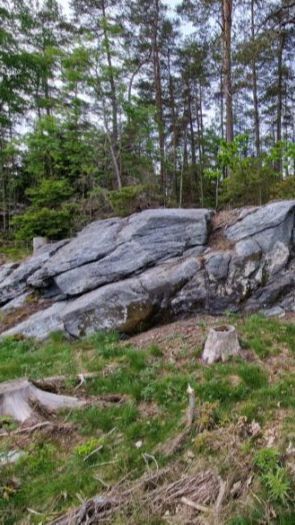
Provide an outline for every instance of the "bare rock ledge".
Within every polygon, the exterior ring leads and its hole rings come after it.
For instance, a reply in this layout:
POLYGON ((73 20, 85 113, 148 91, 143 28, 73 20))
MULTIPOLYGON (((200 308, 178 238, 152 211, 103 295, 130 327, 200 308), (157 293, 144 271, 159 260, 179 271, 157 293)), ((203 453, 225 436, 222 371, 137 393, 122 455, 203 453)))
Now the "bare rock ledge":
POLYGON ((214 248, 211 238, 214 212, 206 209, 163 209, 147 210, 126 218, 115 218, 93 222, 81 231, 75 238, 43 246, 35 255, 18 265, 0 265, 0 304, 5 311, 18 304, 17 298, 29 292, 38 290, 41 299, 50 299, 53 304, 6 331, 2 332, 2 336, 20 334, 44 339, 51 331, 62 330, 74 337, 79 337, 98 330, 115 329, 125 333, 131 333, 153 323, 180 315, 196 312, 219 314, 225 311, 267 311, 277 306, 280 312, 295 311, 295 200, 270 203, 261 207, 237 210, 233 220, 219 228, 217 232, 227 248, 223 250, 214 248))

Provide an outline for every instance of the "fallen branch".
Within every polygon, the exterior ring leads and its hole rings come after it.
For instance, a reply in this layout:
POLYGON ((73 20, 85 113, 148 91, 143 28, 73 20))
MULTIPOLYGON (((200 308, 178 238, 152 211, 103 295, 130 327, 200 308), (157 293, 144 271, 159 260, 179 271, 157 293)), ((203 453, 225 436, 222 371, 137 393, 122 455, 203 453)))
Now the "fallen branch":
POLYGON ((67 381, 73 381, 76 385, 74 390, 79 389, 88 379, 92 379, 98 377, 98 373, 94 372, 86 372, 84 373, 79 373, 78 375, 74 376, 58 375, 40 379, 29 379, 32 384, 39 388, 53 392, 57 392, 63 386, 64 386, 67 381))
POLYGON ((198 504, 189 499, 185 497, 182 497, 181 500, 182 503, 200 512, 207 512, 211 509, 209 507, 198 504))
POLYGON ((135 482, 131 482, 126 490, 117 485, 109 491, 85 502, 82 506, 54 520, 50 525, 88 525, 113 523, 115 514, 119 512, 132 512, 132 505, 137 501, 151 513, 162 514, 167 510, 171 512, 175 511, 179 503, 183 503, 201 512, 207 512, 212 509, 211 505, 215 502, 219 492, 219 484, 217 475, 211 470, 185 475, 174 481, 178 469, 176 465, 174 470, 168 468, 147 474, 135 482), (169 482, 169 477, 174 480, 169 482))
POLYGON ((47 421, 44 421, 29 427, 26 427, 22 428, 9 432, 2 433, 1 432, 0 437, 4 437, 22 434, 25 433, 31 433, 39 429, 50 426, 55 426, 55 424, 51 422, 47 421))
POLYGON ((220 487, 217 499, 215 505, 215 512, 218 514, 220 508, 224 499, 226 490, 226 486, 227 486, 226 482, 223 481, 221 477, 220 479, 219 477, 220 487))
POLYGON ((191 386, 189 385, 188 384, 187 392, 189 400, 188 399, 187 419, 187 427, 190 428, 191 428, 192 425, 195 418, 195 404, 196 406, 195 397, 195 393, 191 386))

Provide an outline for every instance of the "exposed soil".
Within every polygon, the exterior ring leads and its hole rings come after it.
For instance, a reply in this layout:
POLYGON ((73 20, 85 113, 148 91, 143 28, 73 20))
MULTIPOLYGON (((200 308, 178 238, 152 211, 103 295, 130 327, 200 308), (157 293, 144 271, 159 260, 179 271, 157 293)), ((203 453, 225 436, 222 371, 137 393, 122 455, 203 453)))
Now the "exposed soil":
POLYGON ((47 300, 37 301, 37 298, 35 301, 31 301, 21 307, 13 309, 13 310, 6 313, 1 316, 0 321, 0 333, 5 331, 22 322, 34 314, 47 308, 52 305, 52 301, 47 300))
POLYGON ((175 362, 176 360, 178 366, 183 366, 185 359, 189 358, 192 354, 199 355, 203 347, 209 328, 228 323, 226 317, 217 317, 206 315, 198 315, 191 318, 177 321, 168 324, 155 327, 143 333, 134 336, 129 339, 127 343, 138 348, 146 348, 152 346, 158 347, 163 353, 166 359, 175 362))

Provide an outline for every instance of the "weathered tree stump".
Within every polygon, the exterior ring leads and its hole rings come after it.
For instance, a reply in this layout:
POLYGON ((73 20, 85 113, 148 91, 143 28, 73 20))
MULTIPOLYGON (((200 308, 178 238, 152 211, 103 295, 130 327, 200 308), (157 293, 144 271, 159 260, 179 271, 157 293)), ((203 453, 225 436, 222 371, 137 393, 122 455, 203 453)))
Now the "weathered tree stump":
POLYGON ((230 325, 226 325, 215 327, 210 329, 204 348, 202 358, 205 363, 210 364, 221 360, 223 362, 227 361, 231 355, 232 356, 239 355, 240 351, 240 347, 238 338, 236 330, 234 326, 230 325))
POLYGON ((34 404, 50 412, 54 412, 61 409, 68 408, 78 408, 85 405, 85 401, 79 399, 75 397, 54 394, 38 388, 27 379, 19 379, 6 382, 0 384, 0 416, 7 416, 11 417, 17 421, 22 423, 28 419, 37 415, 34 409, 34 404))
POLYGON ((33 254, 36 255, 42 247, 48 244, 48 240, 46 237, 36 236, 38 237, 34 237, 32 243, 33 241, 33 254))

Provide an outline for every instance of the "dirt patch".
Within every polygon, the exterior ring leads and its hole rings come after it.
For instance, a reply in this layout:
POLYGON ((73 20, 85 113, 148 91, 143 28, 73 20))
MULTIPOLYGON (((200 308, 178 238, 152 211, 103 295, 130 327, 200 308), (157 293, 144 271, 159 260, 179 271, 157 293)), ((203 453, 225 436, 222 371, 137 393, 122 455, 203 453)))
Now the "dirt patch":
POLYGON ((134 346, 138 348, 146 348, 154 346, 159 348, 167 359, 180 360, 184 357, 202 349, 207 332, 210 327, 220 325, 221 322, 226 324, 226 318, 221 317, 198 315, 191 318, 178 321, 153 328, 141 334, 131 337, 126 344, 134 346))
POLYGON ((3 318, 0 318, 0 333, 1 333, 24 321, 32 315, 47 308, 52 305, 52 301, 47 300, 37 301, 38 300, 28 303, 21 307, 17 308, 6 314, 4 314, 3 318))
POLYGON ((138 410, 141 416, 141 417, 148 418, 152 418, 157 416, 161 413, 161 409, 160 408, 156 403, 152 402, 140 402, 138 406, 138 410))
POLYGON ((247 208, 240 209, 224 210, 219 212, 214 215, 212 219, 212 231, 208 243, 210 248, 216 250, 229 250, 234 248, 235 243, 226 238, 225 232, 227 228, 233 225, 240 220, 250 213, 257 209, 254 207, 249 207, 247 208))

